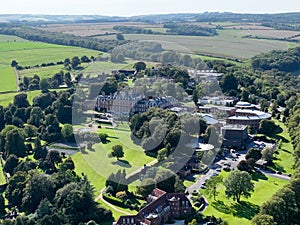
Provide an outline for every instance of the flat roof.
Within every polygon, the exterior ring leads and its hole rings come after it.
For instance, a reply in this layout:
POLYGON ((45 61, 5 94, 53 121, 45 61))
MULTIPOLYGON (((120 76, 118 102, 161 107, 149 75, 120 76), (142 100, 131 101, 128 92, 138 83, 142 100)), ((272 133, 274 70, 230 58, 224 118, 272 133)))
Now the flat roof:
POLYGON ((247 129, 247 125, 232 124, 228 124, 224 125, 221 129, 226 130, 243 130, 247 129))

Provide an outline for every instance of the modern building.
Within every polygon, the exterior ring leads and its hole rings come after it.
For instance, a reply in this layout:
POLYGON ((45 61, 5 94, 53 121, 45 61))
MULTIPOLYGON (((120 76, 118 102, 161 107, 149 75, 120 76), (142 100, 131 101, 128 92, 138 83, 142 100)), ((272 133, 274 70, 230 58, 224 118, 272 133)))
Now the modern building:
POLYGON ((271 118, 271 114, 263 112, 258 110, 248 109, 238 109, 235 111, 235 115, 233 116, 228 117, 226 121, 228 125, 229 124, 235 124, 251 126, 249 127, 253 130, 257 130, 259 129, 260 121, 264 119, 269 119, 271 118))
POLYGON ((250 103, 248 102, 240 101, 236 103, 235 108, 240 109, 251 109, 256 110, 260 108, 256 105, 250 103))
POLYGON ((197 82, 204 81, 208 81, 221 80, 224 74, 222 73, 218 73, 217 71, 213 70, 188 70, 190 76, 197 82))
POLYGON ((207 96, 200 99, 198 99, 198 104, 201 105, 205 105, 209 104, 216 105, 230 106, 234 106, 234 105, 236 102, 237 101, 236 98, 230 97, 211 97, 207 96))
POLYGON ((226 147, 237 147, 239 148, 244 147, 248 140, 248 127, 247 125, 227 124, 222 127, 221 130, 223 138, 223 146, 226 147))
POLYGON ((152 191, 152 192, 147 198, 147 202, 148 202, 147 206, 142 209, 135 215, 120 216, 117 221, 112 224, 115 225, 158 225, 165 224, 169 219, 174 218, 190 214, 192 211, 192 206, 189 200, 185 194, 181 193, 167 193, 157 188, 152 191))

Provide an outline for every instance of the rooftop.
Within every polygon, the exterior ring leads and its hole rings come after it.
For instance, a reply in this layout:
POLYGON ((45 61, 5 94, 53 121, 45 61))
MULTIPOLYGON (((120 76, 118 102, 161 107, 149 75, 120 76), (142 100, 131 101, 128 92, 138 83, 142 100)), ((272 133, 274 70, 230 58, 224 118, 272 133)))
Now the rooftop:
POLYGON ((247 129, 247 125, 230 124, 227 124, 223 126, 222 129, 225 130, 243 130, 247 129))

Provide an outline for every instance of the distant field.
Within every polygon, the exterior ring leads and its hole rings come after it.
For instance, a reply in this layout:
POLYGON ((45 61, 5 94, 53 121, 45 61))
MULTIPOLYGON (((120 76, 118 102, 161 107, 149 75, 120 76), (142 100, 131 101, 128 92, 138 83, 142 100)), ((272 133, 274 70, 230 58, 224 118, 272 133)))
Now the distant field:
POLYGON ((118 31, 114 30, 113 31, 113 27, 118 25, 121 26, 132 26, 150 29, 152 29, 156 31, 165 31, 163 30, 156 30, 162 28, 162 25, 155 25, 138 22, 122 22, 118 23, 114 22, 110 22, 108 23, 89 23, 67 24, 58 24, 48 25, 45 27, 38 27, 39 29, 47 31, 56 32, 61 32, 81 36, 102 35, 108 33, 118 33, 118 31))
POLYGON ((246 35, 256 36, 259 37, 276 38, 287 38, 291 37, 295 35, 299 35, 300 33, 300 31, 296 31, 280 30, 244 30, 242 33, 246 35))
MULTIPOLYGON (((17 89, 16 76, 14 72, 13 68, 10 67, 0 63, 0 92, 11 91, 11 90, 15 90, 17 89)), ((1 54, 0 56, 1 58, 1 54)))
POLYGON ((100 52, 93 50, 86 49, 82 48, 65 46, 50 44, 38 42, 32 42, 13 36, 4 35, 0 35, 0 92, 9 91, 17 91, 16 81, 16 77, 13 70, 10 65, 12 60, 16 60, 21 66, 32 66, 37 64, 53 62, 62 61, 66 58, 71 58, 75 56, 79 56, 80 57, 84 55, 97 57, 100 52))
POLYGON ((296 37, 291 39, 300 40, 300 36, 296 37))
MULTIPOLYGON (((21 93, 22 92, 14 92, 12 93, 0 94, 0 105, 4 106, 8 106, 11 103, 13 103, 14 96, 21 93)), ((41 92, 40 90, 36 90, 34 91, 30 91, 25 93, 27 94, 29 103, 32 104, 33 98, 41 94, 41 92)), ((52 91, 57 90, 55 91, 60 91, 64 89, 51 89, 52 91)))
POLYGON ((49 78, 53 76, 54 74, 60 72, 62 69, 63 71, 63 65, 54 65, 56 66, 51 66, 43 67, 33 68, 21 70, 19 70, 19 74, 21 78, 25 76, 30 77, 37 75, 41 78, 49 78))
POLYGON ((270 40, 254 39, 240 38, 245 35, 239 30, 220 30, 218 36, 210 37, 185 36, 165 35, 154 35, 132 34, 128 34, 124 37, 129 40, 152 41, 158 42, 162 44, 164 49, 182 52, 198 54, 208 54, 218 56, 230 57, 243 59, 247 59, 252 57, 260 53, 267 52, 274 49, 286 49, 290 47, 300 46, 299 44, 281 41, 270 40))

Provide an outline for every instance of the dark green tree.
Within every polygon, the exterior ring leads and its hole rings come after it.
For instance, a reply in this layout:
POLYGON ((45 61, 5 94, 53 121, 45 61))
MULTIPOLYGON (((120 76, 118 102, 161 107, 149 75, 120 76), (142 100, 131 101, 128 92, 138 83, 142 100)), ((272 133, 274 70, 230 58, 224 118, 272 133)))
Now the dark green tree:
POLYGON ((241 196, 247 197, 246 198, 251 196, 251 192, 254 191, 254 185, 251 181, 251 177, 248 173, 244 171, 235 170, 231 172, 230 172, 229 176, 224 180, 224 185, 226 189, 225 192, 227 197, 233 197, 233 199, 240 203, 240 200, 241 196))
POLYGON ((138 186, 137 187, 137 193, 145 198, 151 193, 156 186, 156 184, 155 180, 151 178, 147 178, 147 179, 142 180, 141 184, 138 186))
POLYGON ((124 157, 124 153, 123 148, 121 145, 116 145, 112 147, 112 153, 111 151, 112 156, 117 158, 118 161, 119 159, 124 157))
POLYGON ((39 85, 40 89, 42 92, 43 93, 47 93, 49 91, 50 85, 48 81, 48 79, 44 78, 40 80, 39 85))
POLYGON ((22 157, 26 156, 27 146, 26 148, 25 141, 25 133, 21 130, 17 129, 13 129, 6 134, 5 141, 5 147, 4 145, 5 154, 4 154, 6 158, 10 156, 9 155, 13 154, 17 156, 18 157, 22 157))
POLYGON ((139 72, 146 69, 146 63, 145 63, 141 61, 140 62, 136 62, 133 67, 134 68, 135 68, 137 72, 139 72))
POLYGON ((6 159, 3 170, 8 173, 12 176, 13 174, 14 169, 16 168, 19 162, 19 160, 17 156, 13 154, 12 154, 6 159))

